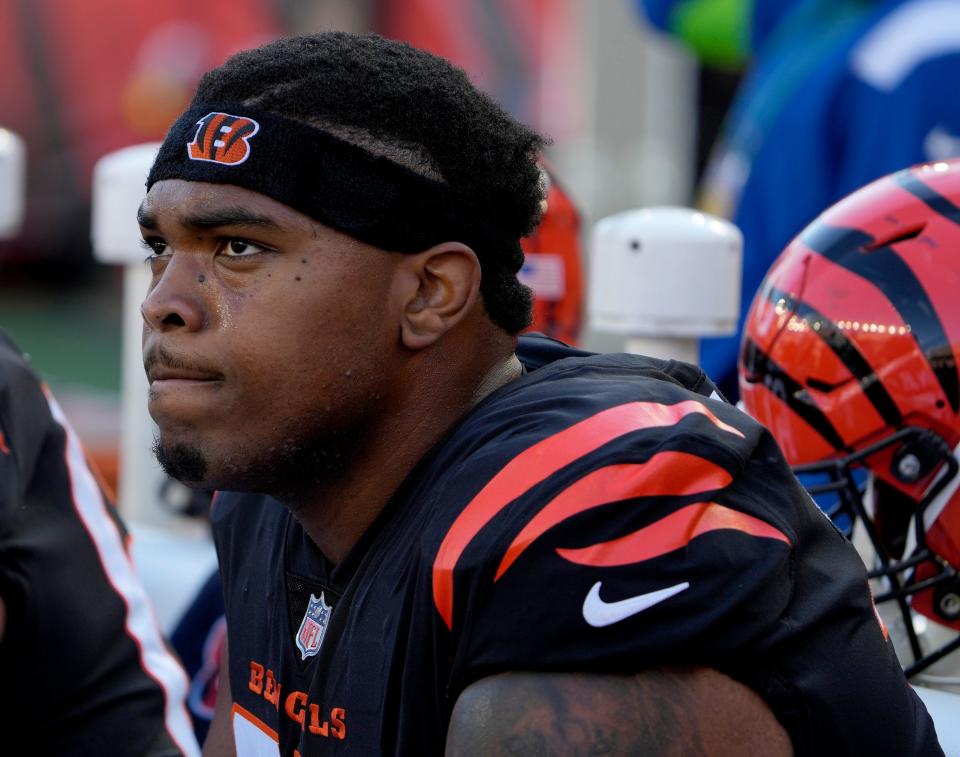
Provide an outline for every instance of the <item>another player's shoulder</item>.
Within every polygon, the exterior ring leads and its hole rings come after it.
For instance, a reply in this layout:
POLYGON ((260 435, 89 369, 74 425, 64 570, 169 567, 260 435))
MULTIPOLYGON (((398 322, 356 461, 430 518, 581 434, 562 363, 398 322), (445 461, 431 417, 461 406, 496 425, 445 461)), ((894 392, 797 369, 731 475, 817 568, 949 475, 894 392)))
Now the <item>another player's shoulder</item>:
POLYGON ((10 362, 23 362, 23 357, 22 353, 11 337, 2 330, 0 330, 0 365, 5 366, 10 362))
POLYGON ((0 330, 0 453, 15 460, 20 476, 26 476, 34 467, 43 446, 43 441, 54 424, 49 405, 40 380, 31 367, 27 359, 9 336, 0 330))
POLYGON ((0 404, 0 409, 5 409, 20 402, 26 394, 35 395, 39 394, 40 381, 29 364, 27 359, 18 347, 9 336, 0 329, 0 404))

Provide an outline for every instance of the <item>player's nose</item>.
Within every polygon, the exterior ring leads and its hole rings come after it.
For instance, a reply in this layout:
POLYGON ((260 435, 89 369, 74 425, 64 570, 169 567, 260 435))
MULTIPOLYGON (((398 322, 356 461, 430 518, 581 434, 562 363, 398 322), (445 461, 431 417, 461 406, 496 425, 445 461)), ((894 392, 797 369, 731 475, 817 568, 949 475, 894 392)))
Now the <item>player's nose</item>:
POLYGON ((162 332, 181 329, 198 332, 206 323, 208 311, 205 288, 206 274, 201 261, 195 256, 172 254, 161 275, 149 291, 141 306, 141 312, 146 329, 162 332))

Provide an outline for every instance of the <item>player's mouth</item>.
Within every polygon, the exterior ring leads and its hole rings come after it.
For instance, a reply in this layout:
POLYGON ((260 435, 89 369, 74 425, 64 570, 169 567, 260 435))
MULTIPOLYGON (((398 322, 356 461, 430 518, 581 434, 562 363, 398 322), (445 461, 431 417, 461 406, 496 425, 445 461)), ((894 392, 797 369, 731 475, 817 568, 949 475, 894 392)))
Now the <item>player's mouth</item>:
POLYGON ((164 385, 168 384, 189 382, 194 383, 221 381, 224 377, 217 372, 194 368, 170 368, 158 366, 148 372, 148 379, 152 389, 158 384, 164 385))
POLYGON ((151 398, 169 390, 181 390, 208 385, 219 385, 223 380, 225 375, 211 366, 174 355, 161 348, 151 350, 145 355, 144 366, 150 386, 151 398))

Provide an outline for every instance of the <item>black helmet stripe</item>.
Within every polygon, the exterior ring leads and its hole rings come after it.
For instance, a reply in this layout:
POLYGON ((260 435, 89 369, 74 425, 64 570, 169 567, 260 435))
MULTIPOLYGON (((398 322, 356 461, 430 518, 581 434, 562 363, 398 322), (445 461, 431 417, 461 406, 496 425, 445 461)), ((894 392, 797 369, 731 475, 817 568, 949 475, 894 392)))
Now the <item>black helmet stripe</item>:
POLYGON ((764 352, 758 346, 751 338, 745 337, 743 345, 743 360, 747 375, 756 377, 750 380, 762 382, 766 388, 783 402, 836 449, 846 451, 847 447, 842 438, 825 414, 818 408, 807 390, 764 352))
POLYGON ((916 197, 937 213, 954 223, 960 224, 960 208, 944 196, 923 182, 910 170, 904 170, 894 175, 892 179, 896 184, 916 197))
POLYGON ((830 226, 818 221, 802 233, 801 240, 808 247, 830 260, 874 284, 894 307, 911 330, 912 334, 941 386, 954 413, 960 411, 960 379, 947 334, 922 284, 902 258, 891 247, 880 247, 867 253, 862 251, 874 242, 873 237, 857 229, 830 226))
POLYGON ((812 331, 827 345, 859 383, 864 393, 887 425, 896 426, 902 422, 902 416, 895 402, 858 348, 834 322, 808 304, 797 300, 784 291, 771 287, 767 291, 767 297, 774 304, 782 301, 796 316, 807 323, 812 331))

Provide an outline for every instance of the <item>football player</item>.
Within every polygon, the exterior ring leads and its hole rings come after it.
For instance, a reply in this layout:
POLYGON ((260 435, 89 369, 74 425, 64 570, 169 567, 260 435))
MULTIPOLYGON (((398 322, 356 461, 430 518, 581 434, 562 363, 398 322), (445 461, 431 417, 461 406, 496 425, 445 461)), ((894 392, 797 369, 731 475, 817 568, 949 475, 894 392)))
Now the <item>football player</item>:
POLYGON ((508 116, 445 60, 377 36, 328 33, 286 39, 237 55, 204 77, 187 112, 171 127, 155 161, 139 216, 154 276, 142 308, 150 410, 160 429, 155 451, 170 474, 195 486, 220 490, 211 512, 224 588, 227 635, 217 708, 206 747, 210 754, 438 754, 837 753, 941 754, 929 715, 908 686, 872 606, 864 567, 853 549, 809 501, 764 428, 718 398, 709 380, 694 366, 624 355, 594 356, 539 337, 516 339, 530 319, 530 292, 516 281, 523 259, 519 241, 537 222, 544 193, 536 158, 545 140, 508 116))

